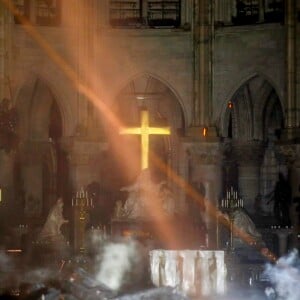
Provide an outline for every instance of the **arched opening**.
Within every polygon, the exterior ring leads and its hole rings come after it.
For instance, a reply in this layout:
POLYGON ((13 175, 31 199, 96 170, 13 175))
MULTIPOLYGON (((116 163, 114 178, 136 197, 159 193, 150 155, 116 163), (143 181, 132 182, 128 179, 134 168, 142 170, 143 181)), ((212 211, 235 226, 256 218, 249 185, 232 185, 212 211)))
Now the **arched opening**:
MULTIPOLYGON (((137 126, 141 126, 140 113, 141 109, 146 109, 149 114, 149 126, 154 127, 170 127, 171 135, 150 135, 149 142, 150 153, 149 158, 149 168, 153 176, 157 180, 166 180, 168 175, 163 168, 164 165, 176 170, 178 166, 176 158, 178 155, 177 151, 178 137, 178 132, 182 132, 184 128, 184 121, 182 109, 177 98, 167 85, 150 75, 143 75, 134 79, 126 86, 121 90, 114 105, 114 109, 124 125, 128 127, 137 126), (158 159, 162 165, 158 165, 155 159, 158 159)), ((120 138, 130 147, 132 147, 133 157, 133 176, 137 176, 140 170, 140 159, 141 153, 140 136, 133 136, 125 135, 120 138)))
POLYGON ((275 141, 279 138, 281 129, 283 128, 283 114, 280 101, 275 89, 263 76, 255 75, 240 86, 226 104, 226 108, 223 119, 223 137, 225 137, 225 157, 223 161, 223 188, 224 192, 232 186, 240 191, 247 199, 248 196, 248 202, 252 201, 256 198, 261 200, 261 204, 266 201, 263 197, 273 188, 278 176, 278 163, 275 156, 275 141), (265 158, 261 162, 261 157, 265 158))
MULTIPOLYGON (((165 180, 172 184, 168 179, 169 178, 166 166, 178 173, 179 165, 179 132, 183 131, 185 122, 184 121, 182 109, 178 100, 170 88, 159 80, 149 75, 143 75, 130 81, 118 94, 112 108, 118 118, 125 127, 141 127, 141 109, 144 108, 149 112, 149 125, 152 127, 170 127, 171 135, 150 135, 149 140, 150 152, 155 155, 153 157, 150 153, 149 164, 152 179, 157 182, 165 180)), ((106 199, 107 204, 113 202, 117 199, 125 200, 126 193, 120 192, 120 188, 127 185, 132 184, 141 172, 141 137, 138 135, 120 135, 118 130, 112 130, 107 124, 106 129, 108 140, 108 149, 102 153, 101 164, 99 169, 101 181, 99 183, 101 192, 106 199)), ((112 213, 110 209, 108 213, 112 213)))
POLYGON ((63 197, 65 204, 68 204, 69 190, 68 192, 69 184, 68 164, 66 154, 61 145, 61 140, 63 136, 63 118, 58 101, 47 84, 42 79, 36 79, 26 88, 31 90, 31 98, 26 98, 19 94, 20 99, 25 98, 19 104, 18 111, 21 117, 20 124, 27 124, 19 130, 22 133, 21 138, 24 142, 22 147, 20 147, 19 152, 20 161, 17 164, 16 173, 15 177, 21 182, 23 187, 24 207, 25 216, 27 221, 35 220, 39 224, 43 223, 44 219, 47 215, 50 209, 56 201, 58 197, 63 197), (26 133, 23 129, 26 128, 26 133))

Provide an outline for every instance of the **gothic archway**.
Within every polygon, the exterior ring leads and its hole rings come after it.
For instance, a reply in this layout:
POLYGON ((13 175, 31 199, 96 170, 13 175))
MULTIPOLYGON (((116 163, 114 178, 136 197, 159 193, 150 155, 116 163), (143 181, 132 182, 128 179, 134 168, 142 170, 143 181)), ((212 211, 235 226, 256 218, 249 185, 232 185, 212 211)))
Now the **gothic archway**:
MULTIPOLYGON (((169 87, 159 80, 150 75, 145 74, 131 80, 120 92, 115 105, 115 111, 125 125, 130 126, 135 126, 140 124, 140 109, 143 107, 149 111, 149 121, 152 126, 169 126, 171 129, 171 136, 150 136, 150 148, 156 157, 159 157, 163 162, 174 170, 178 169, 177 161, 178 153, 178 133, 184 129, 184 123, 183 111, 178 100, 169 87)), ((158 179, 167 178, 166 174, 163 175, 163 171, 158 168, 150 156, 149 167, 158 179)), ((124 138, 133 143, 139 144, 139 137, 130 137, 128 136, 124 138)), ((139 158, 136 163, 139 169, 139 158)), ((139 154, 135 155, 139 157, 139 154)), ((137 148, 140 149, 139 145, 137 148)))
POLYGON ((225 144, 229 151, 225 151, 223 182, 224 188, 228 187, 228 182, 239 190, 241 194, 247 202, 248 209, 253 210, 254 199, 260 199, 265 193, 266 189, 266 185, 269 185, 270 180, 274 180, 274 174, 269 171, 274 169, 274 142, 274 138, 278 138, 280 131, 283 127, 283 110, 278 96, 274 87, 263 76, 255 75, 240 86, 226 104, 226 109, 223 118, 222 136, 225 137, 225 144), (260 168, 263 163, 264 169, 260 168), (268 145, 267 152, 265 146, 268 145), (270 166, 267 162, 271 162, 270 166), (271 157, 264 157, 268 155, 271 157), (230 172, 226 170, 233 170, 230 172))
POLYGON ((245 141, 253 140, 263 140, 267 138, 266 131, 270 126, 277 127, 276 131, 282 127, 283 119, 283 112, 279 98, 274 88, 267 79, 259 75, 255 75, 240 86, 226 104, 226 108, 222 117, 223 123, 222 121, 221 128, 222 136, 245 141))
MULTIPOLYGON (((21 174, 16 176, 22 183, 24 187, 23 191, 25 216, 28 218, 36 217, 40 223, 44 217, 48 214, 49 210, 59 196, 63 197, 66 204, 68 197, 68 165, 66 155, 61 146, 61 140, 64 130, 63 118, 58 100, 54 95, 52 91, 46 83, 40 79, 36 79, 31 82, 31 96, 21 102, 19 101, 18 111, 21 117, 20 124, 25 126, 20 130, 22 141, 22 145, 19 150, 18 157, 18 169, 21 174)), ((22 98, 23 94, 18 96, 22 98)))

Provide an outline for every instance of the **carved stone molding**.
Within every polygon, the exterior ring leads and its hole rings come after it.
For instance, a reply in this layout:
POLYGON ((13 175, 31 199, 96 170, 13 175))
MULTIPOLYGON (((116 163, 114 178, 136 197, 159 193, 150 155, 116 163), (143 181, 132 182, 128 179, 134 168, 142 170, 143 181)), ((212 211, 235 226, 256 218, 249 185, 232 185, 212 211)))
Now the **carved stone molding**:
POLYGON ((260 165, 262 162, 264 154, 264 147, 265 149, 263 142, 259 141, 250 141, 246 142, 234 142, 232 145, 232 152, 233 156, 236 160, 239 165, 260 165))
POLYGON ((94 157, 101 152, 107 150, 108 146, 106 142, 94 142, 83 140, 79 140, 72 138, 65 138, 60 141, 60 144, 63 150, 67 153, 67 157, 70 163, 70 164, 77 165, 75 164, 82 165, 89 164, 93 161, 95 160, 94 157))
POLYGON ((41 162, 44 157, 49 151, 52 145, 51 146, 51 141, 35 141, 37 142, 33 142, 23 143, 21 148, 20 151, 20 155, 21 161, 22 161, 27 164, 33 164, 41 162))
POLYGON ((279 161, 283 163, 285 163, 289 165, 293 165, 295 162, 300 160, 300 145, 294 144, 281 144, 277 145, 276 146, 276 156, 279 161))
POLYGON ((222 159, 222 155, 220 149, 220 144, 218 143, 190 143, 192 144, 187 144, 185 145, 185 149, 187 154, 190 158, 192 162, 196 164, 213 165, 220 164, 222 159))

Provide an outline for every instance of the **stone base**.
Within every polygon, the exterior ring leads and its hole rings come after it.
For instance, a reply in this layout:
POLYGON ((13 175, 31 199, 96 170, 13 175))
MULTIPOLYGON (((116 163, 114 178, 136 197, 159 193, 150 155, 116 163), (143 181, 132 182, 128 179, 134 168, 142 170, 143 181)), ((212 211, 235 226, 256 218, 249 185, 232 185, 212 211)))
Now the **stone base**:
POLYGON ((45 263, 56 264, 70 255, 70 247, 66 240, 62 238, 58 239, 49 240, 42 240, 36 241, 32 243, 32 254, 31 252, 33 263, 34 263, 38 265, 42 265, 45 263))
POLYGON ((283 142, 292 141, 296 141, 297 144, 299 144, 300 142, 299 138, 300 134, 300 128, 286 128, 282 131, 281 140, 283 142))

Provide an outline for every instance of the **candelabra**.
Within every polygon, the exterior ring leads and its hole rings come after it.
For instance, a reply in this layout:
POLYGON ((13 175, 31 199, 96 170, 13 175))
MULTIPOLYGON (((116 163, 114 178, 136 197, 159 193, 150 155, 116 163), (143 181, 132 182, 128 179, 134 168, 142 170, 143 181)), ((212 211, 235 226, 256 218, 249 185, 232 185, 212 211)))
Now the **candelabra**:
POLYGON ((238 192, 231 187, 231 188, 226 190, 226 194, 225 198, 221 199, 221 202, 219 206, 222 212, 226 213, 228 215, 230 224, 230 247, 232 251, 233 249, 233 232, 234 216, 234 212, 238 209, 240 209, 244 207, 243 199, 238 196, 238 192))
POLYGON ((229 211, 234 210, 238 208, 243 208, 244 204, 242 199, 238 197, 238 192, 233 189, 233 187, 232 186, 229 190, 227 189, 225 198, 221 199, 220 208, 225 211, 229 211))
POLYGON ((89 220, 89 211, 94 207, 93 200, 88 197, 88 193, 81 188, 80 191, 76 191, 76 196, 72 198, 72 206, 74 214, 74 250, 77 252, 84 252, 85 250, 85 236, 86 226, 89 220))

